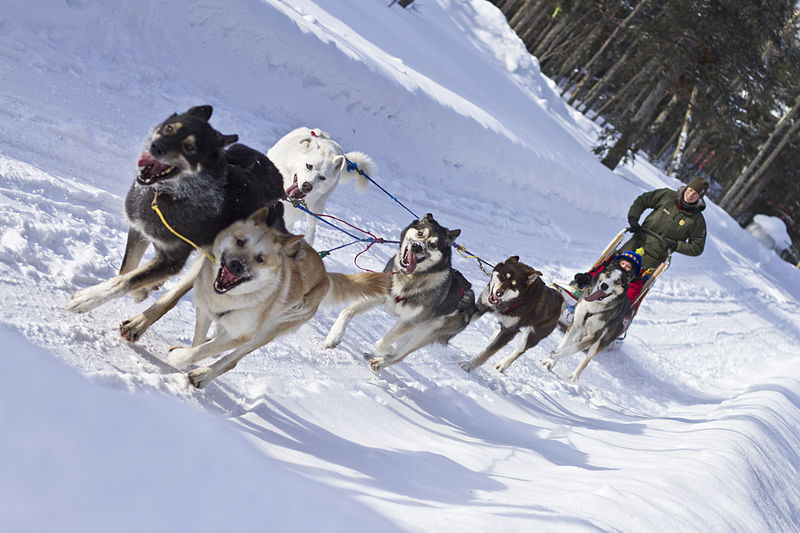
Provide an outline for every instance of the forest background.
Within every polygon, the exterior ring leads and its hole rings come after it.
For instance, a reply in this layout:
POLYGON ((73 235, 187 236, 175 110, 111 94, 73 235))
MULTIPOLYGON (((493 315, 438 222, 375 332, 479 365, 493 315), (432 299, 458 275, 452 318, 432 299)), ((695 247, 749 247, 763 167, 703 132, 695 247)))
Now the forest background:
POLYGON ((792 0, 777 0, 767 4, 759 0, 491 0, 506 16, 512 28, 541 63, 542 72, 556 82, 570 103, 602 126, 604 133, 594 150, 610 170, 637 154, 645 154, 654 164, 686 183, 700 174, 711 182, 710 198, 744 226, 760 213, 781 218, 785 223, 793 244, 781 257, 800 266, 800 76, 799 4, 792 0))

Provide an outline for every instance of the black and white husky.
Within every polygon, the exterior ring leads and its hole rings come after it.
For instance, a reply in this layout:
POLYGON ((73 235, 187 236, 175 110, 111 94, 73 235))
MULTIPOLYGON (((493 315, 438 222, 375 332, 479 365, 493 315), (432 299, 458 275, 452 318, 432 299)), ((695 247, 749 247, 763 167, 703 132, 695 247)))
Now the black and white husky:
POLYGON ((587 355, 569 377, 573 381, 577 381, 591 359, 610 345, 625 329, 631 318, 631 304, 627 294, 628 287, 634 276, 616 264, 611 264, 595 277, 591 288, 585 296, 576 304, 573 321, 559 345, 542 364, 551 371, 558 360, 564 357, 583 350, 588 350, 587 355))
POLYGON ((238 139, 238 135, 225 135, 212 128, 208 121, 212 113, 212 106, 196 106, 181 114, 173 114, 152 130, 138 163, 138 174, 125 199, 125 214, 130 224, 125 252, 118 275, 97 285, 75 292, 69 300, 66 309, 75 312, 86 312, 114 298, 131 292, 137 302, 143 300, 153 288, 180 271, 194 248, 176 233, 200 247, 210 246, 218 232, 236 220, 243 219, 261 207, 275 202, 285 196, 280 173, 265 155, 242 144, 234 144, 238 139), (140 267, 140 262, 150 243, 156 248, 154 258, 140 267))
MULTIPOLYGON (((289 200, 303 201, 311 213, 323 213, 327 201, 340 181, 345 182, 355 178, 357 191, 364 192, 368 185, 368 180, 354 169, 348 167, 346 159, 352 162, 367 175, 373 175, 377 168, 371 158, 362 152, 355 151, 345 154, 341 146, 331 138, 328 133, 317 128, 299 127, 283 136, 266 154, 277 167, 283 178, 283 185, 289 200)), ((286 226, 291 228, 294 223, 302 218, 304 211, 287 204, 284 214, 286 226)), ((305 238, 308 243, 313 245, 317 223, 317 217, 307 215, 305 238)))
POLYGON ((451 338, 466 328, 476 311, 474 296, 471 285, 460 272, 451 267, 452 244, 460 233, 460 229, 450 230, 439 225, 430 213, 413 222, 402 231, 400 249, 387 263, 384 272, 392 275, 391 290, 381 297, 366 299, 355 302, 341 312, 326 338, 325 346, 331 349, 340 343, 346 328, 353 317, 382 304, 386 310, 398 317, 398 321, 385 336, 376 342, 374 346, 378 356, 367 356, 371 369, 376 372, 386 367, 401 361, 410 353, 434 342, 446 344, 451 338))

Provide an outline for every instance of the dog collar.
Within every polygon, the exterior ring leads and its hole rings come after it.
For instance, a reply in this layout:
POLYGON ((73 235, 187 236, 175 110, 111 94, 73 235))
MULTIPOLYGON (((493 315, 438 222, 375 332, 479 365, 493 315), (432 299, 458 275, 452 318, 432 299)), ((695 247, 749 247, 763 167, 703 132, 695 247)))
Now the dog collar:
POLYGON ((521 301, 517 303, 502 311, 500 311, 500 314, 506 314, 510 312, 521 305, 523 302, 521 301))

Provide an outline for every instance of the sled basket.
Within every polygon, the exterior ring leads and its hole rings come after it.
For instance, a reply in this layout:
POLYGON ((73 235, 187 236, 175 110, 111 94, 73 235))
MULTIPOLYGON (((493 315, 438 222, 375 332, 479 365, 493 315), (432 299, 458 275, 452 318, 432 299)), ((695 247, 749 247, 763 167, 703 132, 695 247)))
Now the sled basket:
MULTIPOLYGON (((559 325, 562 330, 566 330, 572 322, 576 305, 584 295, 585 289, 581 289, 570 284, 556 281, 551 284, 562 296, 565 302, 559 320, 559 325)), ((624 339, 630 324, 635 316, 642 301, 656 280, 671 264, 671 252, 664 261, 645 280, 641 292, 632 303, 632 312, 619 339, 624 339)), ((593 270, 619 253, 619 245, 627 229, 627 228, 619 232, 603 251, 598 259, 589 270, 593 270)))

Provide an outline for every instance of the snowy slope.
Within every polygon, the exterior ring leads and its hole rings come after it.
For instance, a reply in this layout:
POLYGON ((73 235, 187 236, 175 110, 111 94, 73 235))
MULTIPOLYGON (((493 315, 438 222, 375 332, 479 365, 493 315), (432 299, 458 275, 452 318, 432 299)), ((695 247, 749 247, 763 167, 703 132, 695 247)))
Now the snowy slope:
MULTIPOLYGON (((14 0, 0 11, 0 322, 7 353, 0 420, 4 432, 0 490, 0 530, 106 531, 115 522, 123 529, 218 530, 226 524, 236 531, 382 529, 425 531, 547 530, 770 531, 797 529, 800 379, 800 272, 766 249, 713 204, 706 211, 710 237, 702 257, 678 256, 647 298, 623 346, 592 361, 578 386, 563 380, 579 357, 566 358, 551 375, 538 362, 561 338, 557 331, 500 376, 490 364, 467 375, 456 363, 475 355, 491 337, 496 323, 486 316, 444 347, 429 347, 375 376, 361 357, 394 321, 379 310, 354 321, 340 347, 326 351, 321 344, 339 309, 325 309, 295 334, 259 350, 200 393, 165 362, 168 346, 190 343, 194 317, 190 298, 151 328, 137 345, 124 344, 115 332, 119 322, 146 307, 124 297, 85 315, 70 315, 63 308, 70 293, 113 275, 120 264, 126 228, 121 206, 146 132, 169 114, 203 102, 214 105, 213 126, 262 151, 295 126, 322 127, 347 149, 368 152, 381 168, 375 178, 418 216, 431 211, 446 227, 463 229, 459 243, 493 263, 513 254, 542 271, 546 280, 564 279, 585 268, 623 224, 629 203, 644 190, 678 184, 643 161, 611 173, 590 153, 595 127, 564 105, 496 8, 482 0, 417 0, 407 11, 382 0, 201 0, 26 3, 14 0), (142 523, 124 518, 147 508, 142 523)), ((363 197, 344 184, 327 205, 330 212, 389 240, 397 237, 412 215, 373 186, 363 197)), ((358 245, 335 252, 325 260, 329 270, 353 272, 358 245)), ((479 290, 488 281, 473 259, 456 257, 456 265, 479 290)), ((394 250, 384 244, 359 257, 359 266, 379 269, 394 250)), ((330 228, 319 229, 317 248, 332 248, 351 240, 330 228)))

